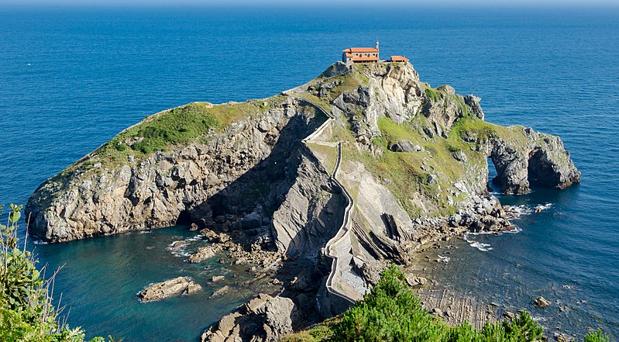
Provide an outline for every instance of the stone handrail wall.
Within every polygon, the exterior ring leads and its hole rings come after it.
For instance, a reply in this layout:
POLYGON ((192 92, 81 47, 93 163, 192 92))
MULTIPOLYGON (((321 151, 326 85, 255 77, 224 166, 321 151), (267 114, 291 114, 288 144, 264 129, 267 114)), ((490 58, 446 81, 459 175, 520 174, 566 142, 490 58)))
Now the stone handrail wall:
POLYGON ((330 117, 328 117, 328 119, 317 129, 301 141, 304 143, 310 142, 315 138, 321 134, 322 134, 325 129, 335 120, 330 117))
POLYGON ((326 282, 327 290, 331 293, 343 298, 352 304, 356 303, 356 300, 342 292, 338 291, 333 285, 333 281, 337 274, 340 259, 338 257, 338 253, 333 252, 340 246, 349 249, 351 244, 346 245, 342 245, 342 243, 349 235, 350 231, 348 227, 350 219, 350 214, 354 204, 352 198, 346 189, 337 179, 337 173, 341 164, 342 154, 342 143, 338 142, 338 157, 333 177, 333 181, 339 186, 347 201, 347 205, 345 209, 342 224, 336 235, 325 245, 326 254, 333 259, 331 270, 326 282))
MULTIPOLYGON (((348 228, 352 208, 354 204, 352 198, 344 186, 338 181, 336 176, 341 164, 342 156, 342 143, 338 141, 338 152, 336 164, 333 174, 331 177, 335 184, 340 188, 346 199, 347 203, 344 213, 342 223, 335 236, 328 241, 325 246, 326 255, 332 259, 331 270, 326 282, 326 288, 329 294, 335 295, 350 304, 354 304, 356 300, 334 286, 334 281, 337 277, 340 260, 336 251, 343 246, 344 248, 349 249, 351 244, 341 244, 349 235, 350 232, 348 228)), ((304 143, 310 142, 324 131, 334 120, 332 114, 325 111, 319 106, 304 98, 295 97, 300 101, 310 104, 329 118, 321 126, 311 134, 301 141, 304 143)), ((293 92, 284 92, 289 96, 294 96, 293 92)))

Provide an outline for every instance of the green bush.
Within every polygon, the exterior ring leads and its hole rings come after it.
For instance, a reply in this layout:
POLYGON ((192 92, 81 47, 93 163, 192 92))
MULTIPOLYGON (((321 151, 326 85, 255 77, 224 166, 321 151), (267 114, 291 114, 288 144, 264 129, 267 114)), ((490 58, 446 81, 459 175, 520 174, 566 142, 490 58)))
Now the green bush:
MULTIPOLYGON (((431 315, 422 307, 419 300, 407 284, 403 274, 397 266, 392 265, 384 271, 377 285, 362 300, 344 313, 338 323, 333 326, 333 335, 325 334, 331 341, 446 341, 450 342, 479 341, 540 341, 544 340, 542 327, 532 319, 529 313, 523 311, 515 319, 494 323, 488 323, 482 330, 477 330, 467 323, 452 327, 448 325, 442 320, 431 315)), ((600 330, 589 334, 585 338, 586 342, 610 341, 600 330)))
MULTIPOLYGON (((7 225, 0 225, 0 341, 35 341, 39 342, 74 341, 84 341, 84 334, 80 328, 71 329, 65 325, 58 325, 57 320, 57 312, 51 303, 51 294, 47 291, 49 282, 44 280, 35 265, 35 261, 31 253, 18 246, 17 229, 21 214, 22 206, 10 205, 7 225)), ((101 337, 92 341, 105 341, 101 337)))
POLYGON ((585 342, 610 342, 610 337, 603 332, 603 331, 598 329, 598 330, 590 332, 585 336, 584 341, 585 342))

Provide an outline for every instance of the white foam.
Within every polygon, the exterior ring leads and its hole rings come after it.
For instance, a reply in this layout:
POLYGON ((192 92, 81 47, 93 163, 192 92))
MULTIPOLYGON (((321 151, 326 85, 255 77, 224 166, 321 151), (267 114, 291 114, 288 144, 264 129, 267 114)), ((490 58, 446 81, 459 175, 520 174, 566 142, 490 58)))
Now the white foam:
POLYGON ((524 215, 530 215, 534 213, 539 213, 543 211, 547 210, 551 208, 553 204, 548 202, 543 204, 539 204, 534 207, 528 206, 523 204, 514 206, 506 205, 503 206, 507 213, 510 219, 517 219, 524 215))
POLYGON ((450 257, 449 257, 438 255, 438 257, 436 261, 446 263, 450 261, 450 257))
MULTIPOLYGON (((479 250, 480 251, 484 252, 488 251, 493 250, 493 249, 490 244, 486 243, 484 243, 469 239, 468 234, 469 236, 469 233, 465 234, 464 239, 469 245, 470 246, 479 250)), ((479 233, 470 233, 470 234, 474 234, 479 235, 479 233)))
POLYGON ((185 258, 191 255, 187 250, 191 243, 197 241, 202 240, 203 236, 200 234, 181 240, 177 240, 170 243, 166 249, 171 252, 173 256, 181 258, 185 258))
POLYGON ((492 246, 490 244, 477 241, 470 238, 471 236, 490 235, 501 235, 506 233, 509 234, 515 234, 520 232, 523 230, 517 226, 512 226, 515 227, 511 230, 506 230, 498 232, 494 231, 468 232, 464 234, 463 239, 472 247, 484 252, 488 251, 493 250, 492 246))
POLYGON ((546 210, 550 209, 552 207, 552 203, 547 203, 543 204, 539 204, 534 208, 535 212, 535 213, 539 213, 546 210))
POLYGON ((470 246, 479 250, 479 251, 486 252, 492 250, 494 250, 493 249, 490 244, 478 242, 477 241, 473 241, 469 243, 470 246))
POLYGON ((507 205, 503 206, 507 213, 510 219, 516 219, 522 216, 523 215, 529 215, 533 213, 533 210, 529 207, 525 205, 518 205, 514 206, 507 205))

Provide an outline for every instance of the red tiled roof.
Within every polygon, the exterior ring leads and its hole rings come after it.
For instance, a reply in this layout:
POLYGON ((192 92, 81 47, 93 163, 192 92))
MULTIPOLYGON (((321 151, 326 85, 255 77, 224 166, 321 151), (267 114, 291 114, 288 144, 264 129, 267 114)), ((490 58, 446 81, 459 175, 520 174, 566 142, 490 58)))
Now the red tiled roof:
POLYGON ((352 47, 354 48, 350 48, 343 50, 343 52, 348 53, 377 53, 379 52, 378 49, 374 48, 362 47, 352 47))
POLYGON ((391 56, 390 60, 393 62, 407 62, 410 60, 407 57, 403 56, 395 55, 397 56, 391 56))

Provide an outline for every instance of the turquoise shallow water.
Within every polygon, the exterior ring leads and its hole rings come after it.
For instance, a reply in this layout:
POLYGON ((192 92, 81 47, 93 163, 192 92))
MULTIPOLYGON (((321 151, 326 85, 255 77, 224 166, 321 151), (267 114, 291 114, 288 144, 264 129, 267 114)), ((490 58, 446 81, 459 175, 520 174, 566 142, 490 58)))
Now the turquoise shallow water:
POLYGON ((69 244, 49 245, 38 245, 36 249, 40 259, 52 266, 58 265, 62 267, 56 278, 55 294, 62 293, 62 303, 71 323, 83 325, 89 334, 110 334, 130 341, 147 340, 195 340, 205 326, 251 298, 254 294, 254 287, 244 284, 252 276, 239 266, 221 265, 217 257, 199 265, 185 262, 185 257, 173 254, 167 249, 172 242, 189 240, 190 246, 181 252, 193 252, 201 243, 190 239, 198 234, 187 231, 187 227, 176 227, 144 233, 131 233, 121 236, 81 241, 69 244), (161 302, 141 303, 136 298, 137 292, 150 283, 161 281, 178 276, 192 276, 204 289, 193 296, 171 298, 161 302), (224 286, 230 286, 233 294, 211 299, 212 293, 224 286), (212 283, 211 277, 224 275, 225 280, 212 283))
MULTIPOLYGON (((588 326, 600 325, 619 336, 619 235, 616 214, 619 204, 619 191, 616 185, 619 101, 619 13, 615 10, 582 11, 554 10, 349 10, 289 9, 37 9, 0 9, 0 203, 24 202, 38 184, 148 114, 191 101, 219 102, 268 96, 311 79, 339 57, 342 47, 369 44, 379 37, 384 54, 407 54, 424 79, 434 86, 449 82, 460 92, 481 95, 488 120, 504 124, 521 124, 562 136, 583 176, 583 184, 563 192, 537 192, 529 196, 503 199, 533 205, 550 202, 555 204, 542 214, 525 217, 520 222, 521 234, 477 238, 493 247, 488 253, 463 245, 449 263, 440 278, 458 290, 493 298, 515 306, 528 306, 531 294, 585 302, 567 314, 551 310, 537 313, 547 323, 579 334, 588 326)), ((65 265, 56 283, 56 292, 62 293, 71 324, 83 326, 91 334, 111 334, 134 340, 190 340, 221 314, 237 306, 245 297, 244 293, 217 301, 207 301, 210 289, 202 295, 146 305, 136 304, 134 295, 144 284, 187 271, 204 279, 217 270, 192 269, 163 248, 182 230, 167 230, 146 234, 133 234, 53 246, 36 245, 41 262, 52 268, 65 265)))

